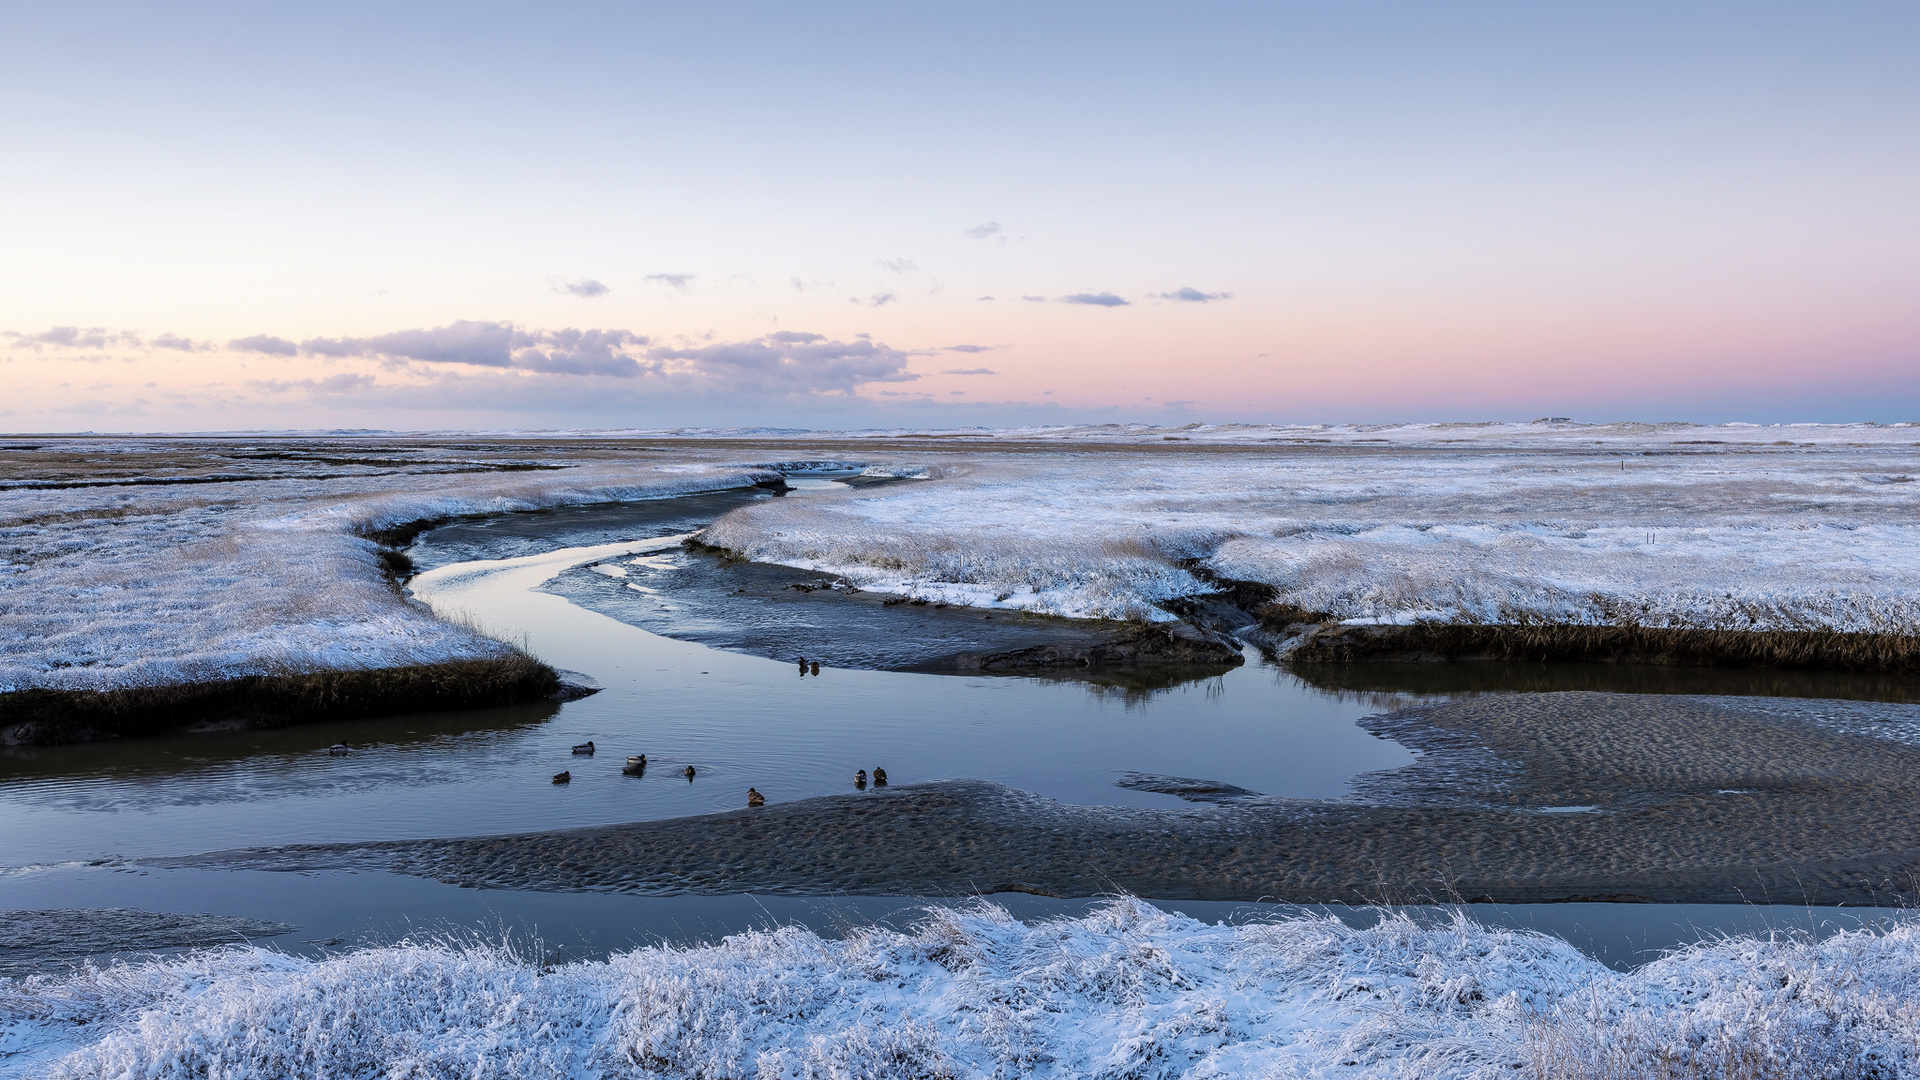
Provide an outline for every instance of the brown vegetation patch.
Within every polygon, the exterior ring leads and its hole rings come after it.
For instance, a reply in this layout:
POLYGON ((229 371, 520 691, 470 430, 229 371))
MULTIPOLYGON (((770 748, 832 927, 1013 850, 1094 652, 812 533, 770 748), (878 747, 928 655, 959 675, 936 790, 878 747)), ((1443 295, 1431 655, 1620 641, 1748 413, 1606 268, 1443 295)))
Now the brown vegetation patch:
POLYGON ((0 744, 45 745, 89 741, 107 737, 148 735, 197 726, 268 728, 304 723, 407 713, 500 706, 552 698, 564 692, 556 671, 527 656, 462 660, 384 669, 331 671, 248 677, 219 681, 98 691, 30 690, 0 695, 0 744))
POLYGON ((1287 658, 1297 664, 1383 661, 1501 660, 1535 662, 1595 662, 1826 670, 1902 674, 1920 673, 1920 636, 1824 631, 1755 631, 1631 626, 1418 624, 1406 626, 1348 626, 1319 624, 1287 658))

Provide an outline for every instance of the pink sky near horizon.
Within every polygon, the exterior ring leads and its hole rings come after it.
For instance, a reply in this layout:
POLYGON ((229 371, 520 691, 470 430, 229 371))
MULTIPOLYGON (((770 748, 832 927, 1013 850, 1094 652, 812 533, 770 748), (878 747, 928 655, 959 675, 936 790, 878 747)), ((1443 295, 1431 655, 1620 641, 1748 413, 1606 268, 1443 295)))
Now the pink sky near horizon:
POLYGON ((818 9, 594 7, 543 16, 512 8, 237 13, 214 6, 23 12, 17 62, 0 74, 0 134, 24 166, 0 175, 0 429, 19 431, 348 426, 1023 423, 1033 418, 1333 421, 1502 418, 1909 419, 1920 417, 1920 218, 1920 12, 1894 4, 1814 11, 1787 4, 1546 12, 1523 5, 1390 5, 1334 12, 1307 5, 1105 9, 1096 24, 1065 8, 983 7, 961 16, 843 4, 818 9), (519 329, 512 356, 452 352, 429 334, 464 322, 519 329), (337 344, 285 357, 229 345, 253 336, 337 344), (615 346, 562 345, 566 329, 627 332, 615 346), (821 334, 797 352, 767 334, 821 334))

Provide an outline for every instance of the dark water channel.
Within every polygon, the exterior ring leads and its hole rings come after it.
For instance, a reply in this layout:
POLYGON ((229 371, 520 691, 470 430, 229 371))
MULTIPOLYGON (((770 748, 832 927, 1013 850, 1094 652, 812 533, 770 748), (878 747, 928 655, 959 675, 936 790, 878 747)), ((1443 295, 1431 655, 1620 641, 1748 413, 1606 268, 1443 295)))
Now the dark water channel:
MULTIPOLYGON (((1375 665, 1293 672, 1258 659, 1228 670, 1078 679, 940 675, 911 670, 952 652, 1104 630, 899 604, 835 589, 805 571, 728 564, 664 541, 769 493, 753 490, 454 523, 425 535, 413 549, 418 594, 606 687, 600 694, 565 704, 0 752, 0 909, 120 906, 156 911, 210 911, 300 924, 280 945, 308 950, 450 930, 539 935, 549 947, 584 956, 645 942, 698 940, 753 925, 796 921, 827 931, 876 919, 909 919, 918 898, 647 897, 468 890, 384 874, 295 874, 137 868, 131 860, 257 845, 522 832, 703 813, 742 805, 749 784, 775 802, 850 791, 854 769, 884 766, 896 781, 982 777, 1079 805, 1184 805, 1172 796, 1114 786, 1123 771, 1209 779, 1279 796, 1339 798, 1355 774, 1409 763, 1411 752, 1361 731, 1354 720, 1420 700, 1463 694, 1582 688, 1916 702, 1920 694, 1909 680, 1586 665, 1375 665), (624 755, 645 752, 654 764, 643 778, 620 775, 624 755), (798 674, 795 656, 825 660, 820 676, 798 674), (575 758, 568 748, 591 738, 602 753, 575 758), (325 752, 336 741, 356 748, 343 758, 325 752), (558 787, 548 777, 565 768, 574 781, 558 787)), ((1710 906, 1481 906, 1483 920, 1555 931, 1615 964, 1716 931, 1854 925, 1848 913, 1710 906)), ((1016 913, 1035 917, 1084 911, 1088 901, 1006 897, 1016 913)), ((1261 905, 1169 902, 1200 918, 1250 917, 1261 905)))

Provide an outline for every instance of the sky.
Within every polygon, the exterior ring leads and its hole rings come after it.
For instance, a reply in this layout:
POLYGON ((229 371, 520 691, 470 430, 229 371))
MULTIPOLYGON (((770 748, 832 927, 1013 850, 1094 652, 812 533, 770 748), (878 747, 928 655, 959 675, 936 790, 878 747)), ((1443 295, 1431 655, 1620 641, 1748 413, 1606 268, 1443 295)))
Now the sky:
POLYGON ((0 117, 0 431, 747 426, 847 427, 1098 422, 1350 422, 1535 418, 1792 421, 1920 420, 1920 5, 1475 3, 1199 4, 27 4, 4 0, 0 117))

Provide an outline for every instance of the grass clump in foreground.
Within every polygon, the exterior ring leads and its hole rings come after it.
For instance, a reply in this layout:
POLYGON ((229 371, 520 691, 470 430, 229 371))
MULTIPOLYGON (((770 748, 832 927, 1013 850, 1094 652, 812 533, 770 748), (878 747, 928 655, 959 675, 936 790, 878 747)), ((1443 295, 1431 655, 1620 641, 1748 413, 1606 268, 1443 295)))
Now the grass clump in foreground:
POLYGON ((911 930, 865 925, 832 939, 795 927, 747 931, 704 945, 639 947, 598 961, 546 964, 543 950, 452 940, 407 941, 312 959, 239 946, 0 983, 0 1049, 27 1047, 47 1078, 262 1076, 503 1076, 563 1080, 663 1077, 895 1078, 1344 1077, 1354 1080, 1561 1080, 1631 1077, 1653 1080, 1894 1080, 1920 1059, 1920 1021, 1910 997, 1920 953, 1910 924, 1816 941, 1789 934, 1697 944, 1629 972, 1613 972, 1557 938, 1481 926, 1461 916, 1430 926, 1395 913, 1364 929, 1318 914, 1209 925, 1120 897, 1081 916, 1025 924, 991 903, 931 908, 911 930))
POLYGON ((259 728, 406 713, 502 706, 552 698, 563 691, 555 670, 529 656, 516 655, 364 670, 340 670, 253 676, 225 680, 98 691, 30 690, 0 695, 0 743, 45 745, 87 741, 105 737, 150 735, 192 726, 233 726, 259 728))

